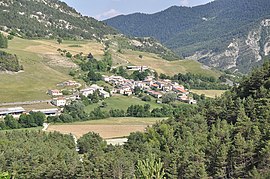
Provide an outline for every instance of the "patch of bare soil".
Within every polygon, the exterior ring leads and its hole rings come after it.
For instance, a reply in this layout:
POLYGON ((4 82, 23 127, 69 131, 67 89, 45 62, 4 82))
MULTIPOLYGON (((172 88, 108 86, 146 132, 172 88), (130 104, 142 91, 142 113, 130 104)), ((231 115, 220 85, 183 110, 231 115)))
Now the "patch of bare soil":
POLYGON ((73 62, 69 59, 65 57, 55 54, 45 54, 44 56, 48 61, 47 63, 51 66, 58 66, 68 68, 78 68, 78 65, 73 62))
POLYGON ((127 136, 131 133, 133 132, 137 132, 138 131, 143 132, 147 126, 148 125, 50 125, 47 130, 48 131, 57 131, 61 133, 68 134, 72 133, 74 135, 78 138, 89 132, 94 132, 99 134, 102 138, 107 139, 122 137, 127 136))

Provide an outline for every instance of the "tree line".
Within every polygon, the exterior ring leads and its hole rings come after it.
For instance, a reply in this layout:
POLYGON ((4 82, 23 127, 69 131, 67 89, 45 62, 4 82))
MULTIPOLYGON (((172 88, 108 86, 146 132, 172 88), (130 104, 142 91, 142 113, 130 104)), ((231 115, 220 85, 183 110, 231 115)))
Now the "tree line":
POLYGON ((42 126, 46 119, 46 115, 41 112, 31 112, 28 114, 24 114, 20 115, 20 116, 18 120, 16 119, 11 115, 7 115, 4 117, 4 121, 0 121, 0 130, 18 129, 23 128, 28 128, 42 126))

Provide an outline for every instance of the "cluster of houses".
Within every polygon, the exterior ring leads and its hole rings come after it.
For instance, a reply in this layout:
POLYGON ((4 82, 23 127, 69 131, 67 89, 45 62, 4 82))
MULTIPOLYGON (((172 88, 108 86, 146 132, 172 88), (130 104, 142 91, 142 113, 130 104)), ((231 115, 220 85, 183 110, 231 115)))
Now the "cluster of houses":
POLYGON ((87 97, 91 94, 92 94, 96 91, 98 91, 100 96, 101 96, 104 98, 108 98, 111 96, 109 92, 105 91, 104 88, 94 84, 89 87, 82 89, 78 92, 77 92, 72 95, 67 96, 63 96, 63 93, 59 90, 55 89, 51 90, 48 90, 47 94, 48 94, 53 97, 52 98, 51 103, 56 106, 59 107, 64 106, 70 102, 75 100, 80 99, 80 95, 87 97))
POLYGON ((148 94, 158 99, 163 97, 162 96, 168 92, 172 92, 177 94, 177 100, 185 102, 190 104, 194 104, 198 103, 192 98, 187 95, 189 95, 189 91, 184 88, 184 86, 180 85, 177 83, 167 79, 161 80, 154 80, 154 77, 149 76, 143 81, 136 81, 128 79, 123 78, 125 77, 117 76, 103 76, 103 80, 108 83, 114 86, 114 88, 111 92, 125 95, 129 96, 133 94, 135 90, 134 90, 136 87, 142 90, 148 94))
MULTIPOLYGON (((110 93, 104 90, 104 88, 99 86, 95 84, 88 87, 80 90, 80 91, 69 96, 64 96, 61 90, 56 89, 50 90, 49 89, 47 93, 52 97, 51 103, 57 107, 61 107, 66 105, 71 101, 75 100, 80 99, 80 95, 87 97, 91 94, 98 90, 99 95, 104 98, 108 98, 114 94, 120 94, 128 96, 132 95, 135 91, 135 88, 138 88, 148 94, 158 99, 162 98, 164 94, 169 93, 167 92, 172 92, 177 94, 177 100, 191 104, 196 104, 196 100, 190 97, 189 96, 189 91, 184 88, 185 87, 177 83, 167 79, 163 80, 154 80, 154 78, 150 76, 143 81, 136 81, 132 80, 119 76, 103 76, 103 80, 108 83, 114 86, 110 93)), ((26 113, 25 109, 21 107, 14 107, 12 108, 0 108, 0 117, 3 117, 9 114, 16 116, 20 116, 21 114, 26 113)), ((48 116, 59 115, 61 111, 57 108, 53 108, 51 109, 47 109, 31 110, 34 112, 41 112, 48 116)), ((73 81, 68 81, 60 84, 63 85, 77 87, 82 86, 78 83, 73 81)))

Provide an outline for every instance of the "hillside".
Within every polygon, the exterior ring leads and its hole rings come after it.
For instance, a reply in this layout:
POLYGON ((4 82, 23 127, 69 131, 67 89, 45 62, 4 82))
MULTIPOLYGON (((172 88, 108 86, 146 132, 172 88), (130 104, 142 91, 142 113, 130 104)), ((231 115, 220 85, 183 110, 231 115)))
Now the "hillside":
POLYGON ((230 69, 234 71, 247 72, 254 66, 263 63, 263 57, 268 56, 270 51, 269 44, 269 35, 270 31, 269 27, 270 11, 269 13, 270 3, 268 0, 216 0, 216 1, 203 5, 190 8, 188 7, 180 7, 174 6, 163 11, 153 14, 145 14, 137 13, 129 15, 121 15, 103 22, 116 28, 125 34, 140 37, 153 37, 159 40, 182 57, 195 59, 207 65, 223 69, 230 69))
MULTIPOLYGON (((78 69, 78 67, 72 59, 62 56, 56 49, 61 49, 70 52, 73 56, 81 53, 85 56, 91 52, 94 57, 99 60, 103 58, 105 45, 94 40, 73 41, 75 40, 64 40, 62 44, 58 44, 56 40, 31 40, 14 37, 14 39, 10 41, 7 49, 2 49, 2 51, 11 54, 16 54, 19 60, 19 64, 23 66, 23 71, 19 73, 2 72, 0 76, 0 101, 3 102, 29 101, 34 100, 43 100, 51 98, 46 93, 47 90, 56 88, 58 83, 74 78, 68 74, 70 71, 78 69)), ((196 74, 202 74, 206 76, 211 76, 218 77, 220 74, 210 69, 205 69, 200 63, 191 60, 171 61, 164 60, 156 54, 147 52, 143 52, 127 49, 122 49, 121 53, 117 51, 119 49, 117 41, 112 40, 113 36, 105 38, 110 42, 109 49, 112 55, 113 66, 126 66, 130 64, 137 65, 146 65, 160 73, 171 75, 190 72, 196 74), (142 54, 142 58, 138 57, 142 54)))
MULTIPOLYGON (((95 39, 102 42, 106 41, 106 35, 118 35, 118 40, 120 37, 118 31, 90 17, 83 16, 74 9, 65 3, 58 0, 5 0, 0 3, 0 30, 7 32, 10 34, 29 39, 51 39, 60 38, 72 40, 95 39)), ((163 58, 169 60, 180 59, 176 54, 153 39, 145 38, 130 38, 123 36, 121 38, 121 49, 125 48, 154 53, 158 54, 163 58)))
POLYGON ((116 34, 117 31, 107 26, 103 23, 89 17, 83 16, 74 9, 70 7, 65 3, 57 0, 2 0, 0 3, 0 17, 1 15, 0 24, 1 30, 8 31, 14 33, 18 33, 20 36, 30 38, 51 38, 58 37, 74 39, 99 39, 107 34, 116 34))
MULTIPOLYGON (((122 132, 127 131, 123 127, 129 128, 123 125, 131 119, 133 123, 155 120, 147 118, 112 119, 78 122, 72 124, 50 125, 52 129, 56 128, 64 133, 71 128, 73 133, 82 136, 74 142, 72 134, 61 134, 57 132, 44 132, 34 128, 27 130, 13 128, 17 121, 9 115, 0 124, 0 128, 8 129, 0 133, 1 140, 0 147, 1 156, 0 175, 12 178, 117 178, 162 178, 270 178, 270 135, 269 131, 270 127, 269 114, 270 109, 269 100, 270 63, 266 62, 261 69, 254 70, 251 74, 243 79, 238 86, 216 99, 206 99, 197 105, 175 106, 171 117, 146 128, 143 132, 134 132, 129 135, 127 142, 122 145, 109 145, 99 134, 92 132, 82 135, 86 127, 97 128, 100 124, 109 123, 114 125, 103 125, 100 133, 105 138, 113 135, 106 136, 103 131, 121 126, 122 132)), ((72 111, 78 111, 73 106, 72 111)), ((49 116, 48 120, 54 118, 49 116)))

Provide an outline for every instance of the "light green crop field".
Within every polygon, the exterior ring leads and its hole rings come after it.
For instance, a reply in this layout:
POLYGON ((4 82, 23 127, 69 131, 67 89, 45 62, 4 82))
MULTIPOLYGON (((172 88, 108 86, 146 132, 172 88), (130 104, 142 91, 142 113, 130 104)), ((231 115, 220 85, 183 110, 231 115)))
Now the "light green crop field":
MULTIPOLYGON (((134 105, 139 105, 150 104, 151 108, 160 108, 163 106, 161 105, 156 103, 154 98, 149 102, 142 101, 142 100, 136 97, 132 96, 116 95, 117 96, 113 96, 104 100, 105 103, 106 101, 107 106, 104 108, 100 108, 103 110, 108 111, 112 109, 121 109, 125 111, 126 111, 129 106, 134 105)), ((91 104, 87 106, 86 106, 85 110, 86 112, 90 112, 94 110, 96 108, 100 106, 101 106, 101 102, 97 103, 91 104)))

